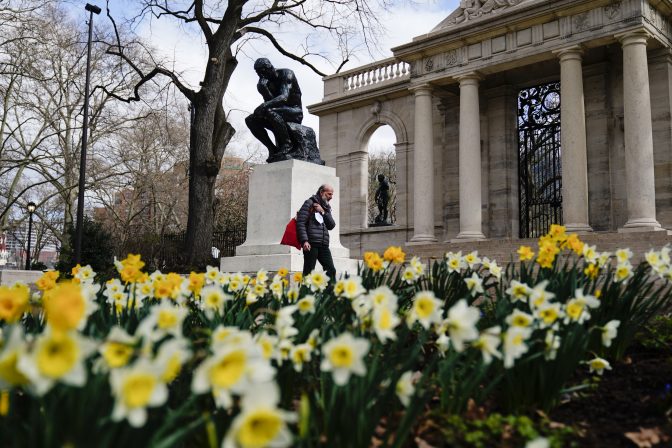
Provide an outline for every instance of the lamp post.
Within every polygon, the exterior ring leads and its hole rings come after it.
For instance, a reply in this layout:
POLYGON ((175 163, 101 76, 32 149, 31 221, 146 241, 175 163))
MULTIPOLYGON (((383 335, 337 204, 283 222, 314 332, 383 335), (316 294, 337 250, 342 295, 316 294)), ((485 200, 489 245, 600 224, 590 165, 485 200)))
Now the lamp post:
POLYGON ((36 204, 32 201, 27 204, 27 209, 29 213, 28 239, 27 240, 27 250, 26 263, 25 270, 31 270, 31 240, 32 232, 33 214, 36 209, 36 204))
POLYGON ((88 34, 87 55, 85 85, 85 92, 83 116, 83 122, 79 179, 77 218, 75 241, 75 263, 81 263, 81 253, 83 226, 84 204, 85 175, 86 167, 86 155, 88 139, 88 119, 90 79, 90 65, 93 27, 93 14, 99 15, 102 8, 87 3, 84 9, 90 12, 88 34))

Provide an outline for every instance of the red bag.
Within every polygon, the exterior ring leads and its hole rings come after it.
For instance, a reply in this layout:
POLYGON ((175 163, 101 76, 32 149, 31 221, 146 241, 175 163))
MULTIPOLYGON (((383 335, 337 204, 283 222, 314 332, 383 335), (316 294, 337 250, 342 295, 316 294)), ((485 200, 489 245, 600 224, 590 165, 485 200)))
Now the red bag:
POLYGON ((287 225, 280 244, 285 245, 292 246, 300 250, 301 246, 298 240, 296 224, 296 218, 292 218, 287 225))

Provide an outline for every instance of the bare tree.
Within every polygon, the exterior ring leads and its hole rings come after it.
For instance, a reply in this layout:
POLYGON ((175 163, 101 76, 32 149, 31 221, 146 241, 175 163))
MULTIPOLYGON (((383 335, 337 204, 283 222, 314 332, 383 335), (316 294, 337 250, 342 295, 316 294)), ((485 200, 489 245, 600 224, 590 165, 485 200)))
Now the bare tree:
MULTIPOLYGON (((185 253, 187 264, 204 265, 208 260, 213 226, 215 189, 216 179, 224 152, 235 131, 230 123, 223 105, 223 98, 238 62, 236 57, 242 45, 250 39, 261 38, 268 40, 279 53, 311 68, 319 75, 325 76, 312 62, 325 56, 312 50, 307 39, 307 44, 293 51, 286 48, 274 31, 281 28, 296 30, 301 33, 305 30, 307 35, 318 32, 324 42, 329 35, 341 50, 343 60, 338 69, 348 60, 354 43, 367 45, 374 41, 380 28, 373 9, 377 6, 386 7, 388 0, 346 0, 332 1, 310 0, 269 0, 265 1, 231 0, 224 2, 217 0, 170 1, 166 0, 140 0, 141 7, 138 15, 133 18, 134 23, 152 19, 169 19, 181 26, 196 26, 207 47, 207 62, 199 89, 190 88, 175 71, 159 63, 151 64, 138 61, 128 51, 139 46, 139 42, 125 42, 119 37, 109 46, 108 53, 121 59, 134 74, 137 80, 133 92, 126 96, 104 89, 110 95, 127 102, 140 100, 143 86, 158 77, 167 77, 191 103, 193 112, 190 142, 190 160, 189 207, 185 253)), ((118 30, 110 9, 108 0, 107 15, 118 30)))

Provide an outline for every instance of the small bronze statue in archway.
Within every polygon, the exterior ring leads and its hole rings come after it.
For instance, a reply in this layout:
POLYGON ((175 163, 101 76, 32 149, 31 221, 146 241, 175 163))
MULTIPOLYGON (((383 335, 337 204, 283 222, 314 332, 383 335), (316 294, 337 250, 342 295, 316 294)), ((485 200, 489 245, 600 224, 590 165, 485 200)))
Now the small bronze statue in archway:
POLYGON ((378 187, 375 194, 375 201, 379 212, 375 219, 375 225, 379 226, 390 225, 388 222, 388 211, 390 186, 384 174, 378 174, 377 178, 379 183, 378 187))
POLYGON ((293 71, 289 69, 275 69, 268 59, 260 58, 255 61, 254 68, 259 77, 257 88, 264 100, 245 121, 251 132, 269 151, 268 163, 293 159, 302 160, 323 165, 316 142, 315 134, 312 128, 301 125, 303 118, 300 87, 293 71), (275 144, 268 135, 267 129, 271 131, 275 139, 275 144))

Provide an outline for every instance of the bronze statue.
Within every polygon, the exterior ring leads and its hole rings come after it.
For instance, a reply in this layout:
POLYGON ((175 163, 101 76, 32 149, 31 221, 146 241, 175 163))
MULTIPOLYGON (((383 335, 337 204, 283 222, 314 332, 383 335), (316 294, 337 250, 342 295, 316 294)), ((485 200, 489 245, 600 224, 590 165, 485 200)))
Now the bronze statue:
POLYGON ((259 77, 257 88, 264 100, 245 121, 251 132, 269 151, 268 163, 292 159, 297 159, 319 164, 324 164, 319 155, 314 132, 311 128, 300 125, 303 118, 300 87, 293 71, 289 69, 275 69, 269 60, 265 58, 260 58, 255 61, 254 68, 259 77), (269 137, 267 130, 273 132, 275 143, 269 137))
POLYGON ((377 177, 379 184, 379 186, 375 194, 375 199, 379 212, 378 216, 375 219, 375 224, 382 225, 387 225, 388 213, 389 195, 390 187, 388 182, 384 174, 379 174, 377 177))

